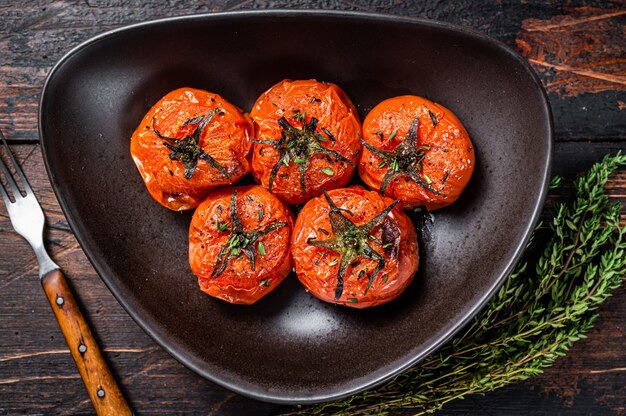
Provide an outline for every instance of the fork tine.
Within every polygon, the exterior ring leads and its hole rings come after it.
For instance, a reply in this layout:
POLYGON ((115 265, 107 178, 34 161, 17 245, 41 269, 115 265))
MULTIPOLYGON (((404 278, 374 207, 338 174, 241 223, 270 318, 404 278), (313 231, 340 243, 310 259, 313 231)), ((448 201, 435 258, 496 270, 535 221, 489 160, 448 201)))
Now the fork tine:
MULTIPOLYGON (((17 186, 4 161, 1 157, 0 160, 0 168, 6 178, 7 183, 15 199, 20 198, 21 196, 21 192, 20 194, 19 189, 17 186)), ((5 190, 3 185, 3 190, 7 191, 5 190)))
POLYGON ((11 203, 10 199, 5 189, 4 184, 3 186, 0 182, 0 192, 4 201, 5 205, 5 206, 8 210, 11 203))
MULTIPOLYGON (((9 147, 4 135, 0 129, 0 138, 4 147, 6 150, 17 174, 26 193, 27 194, 33 194, 32 190, 22 170, 18 164, 10 148, 9 147)), ((10 185, 15 198, 17 198, 17 194, 21 195, 17 186, 15 178, 11 175, 5 163, 0 158, 1 163, 0 164, 1 169, 2 167, 3 172, 7 178, 7 181, 10 185)))

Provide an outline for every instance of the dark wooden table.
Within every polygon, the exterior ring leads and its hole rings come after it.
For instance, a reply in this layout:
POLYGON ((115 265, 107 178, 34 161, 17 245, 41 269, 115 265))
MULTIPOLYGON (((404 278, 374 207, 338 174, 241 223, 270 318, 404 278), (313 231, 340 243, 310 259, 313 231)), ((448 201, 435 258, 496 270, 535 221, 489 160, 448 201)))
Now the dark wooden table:
MULTIPOLYGON (((12 141, 12 146, 44 208, 50 228, 45 239, 54 259, 66 270, 108 358, 137 414, 209 414, 214 415, 272 414, 280 407, 257 402, 227 391, 195 375, 164 352, 129 317, 104 286, 79 247, 57 203, 44 168, 37 134, 37 103, 44 80, 52 65, 76 44, 106 30, 154 18, 203 12, 266 7, 317 7, 378 12, 435 19, 472 27, 499 39, 516 49, 532 63, 548 90, 554 114, 557 141, 554 172, 571 178, 607 153, 626 148, 626 8, 623 2, 493 0, 489 1, 426 0, 418 2, 391 0, 366 2, 327 0, 317 3, 309 1, 234 1, 197 3, 183 0, 151 1, 94 0, 49 2, 4 0, 0 2, 0 127, 12 141)), ((35 258, 28 245, 14 233, 4 209, 0 211, 0 414, 89 414, 94 413, 63 339, 39 285, 35 258)), ((586 340, 581 341, 541 377, 505 389, 450 404, 440 413, 452 415, 601 415, 626 413, 626 288, 621 288, 601 307, 600 318, 586 340)), ((626 203, 626 171, 612 177, 607 192, 616 199, 626 203)), ((549 198, 561 198, 570 192, 567 187, 549 198)))

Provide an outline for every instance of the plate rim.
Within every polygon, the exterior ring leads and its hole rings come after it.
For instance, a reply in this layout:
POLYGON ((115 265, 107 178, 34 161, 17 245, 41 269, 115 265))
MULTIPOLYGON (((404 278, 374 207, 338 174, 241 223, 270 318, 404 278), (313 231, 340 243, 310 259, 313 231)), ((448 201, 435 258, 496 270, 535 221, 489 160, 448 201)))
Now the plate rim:
POLYGON ((503 42, 471 28, 449 23, 424 18, 355 11, 302 9, 264 9, 192 14, 161 18, 127 25, 103 32, 88 39, 73 48, 57 61, 48 74, 44 83, 38 105, 38 132, 45 168, 54 192, 65 217, 83 252, 102 281, 133 321, 173 358, 202 377, 243 396, 266 402, 291 405, 317 403, 341 399, 376 387, 418 363, 444 345, 476 315, 495 294, 508 277, 520 258, 540 217, 547 196, 553 159, 554 145, 554 125, 553 116, 547 93, 540 79, 527 60, 503 42), (184 21, 271 17, 295 19, 309 17, 326 17, 352 20, 369 21, 399 22, 459 33, 494 46, 508 55, 530 76, 540 94, 542 110, 546 115, 548 139, 545 144, 546 162, 541 173, 543 181, 530 218, 523 231, 523 237, 514 249, 515 253, 490 287, 484 292, 479 301, 471 307, 435 342, 427 349, 398 365, 393 366, 382 374, 355 385, 354 379, 349 387, 326 389, 326 393, 307 395, 276 394, 258 386, 254 389, 241 383, 233 383, 201 367, 205 361, 197 359, 178 344, 167 340, 167 336, 156 321, 149 316, 138 313, 138 307, 125 299, 124 293, 103 276, 108 274, 98 263, 97 258, 85 246, 82 235, 76 232, 80 227, 68 213, 70 209, 61 191, 62 187, 51 169, 46 141, 43 130, 43 110, 49 95, 48 88, 57 72, 75 55, 91 45, 119 34, 149 26, 184 21))

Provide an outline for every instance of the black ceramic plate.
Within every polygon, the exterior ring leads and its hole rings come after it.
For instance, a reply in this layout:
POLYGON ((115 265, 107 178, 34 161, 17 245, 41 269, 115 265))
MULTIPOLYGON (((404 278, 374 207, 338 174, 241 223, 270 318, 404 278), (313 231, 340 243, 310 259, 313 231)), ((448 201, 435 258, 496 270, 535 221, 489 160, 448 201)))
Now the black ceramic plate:
POLYGON ((529 66, 509 48, 477 32, 431 21, 365 14, 301 11, 268 11, 204 15, 167 19, 110 31, 87 42, 67 54, 49 75, 40 103, 40 132, 47 169, 61 205, 76 236, 98 273, 129 314, 168 352, 201 375, 239 393, 263 400, 285 403, 307 403, 342 397, 374 386, 414 364, 441 345, 478 311, 504 280, 524 247, 544 200, 551 157, 552 139, 551 116, 543 89, 529 66), (436 212, 421 245, 423 249, 419 275, 399 299, 383 307, 358 311, 322 303, 306 293, 293 275, 278 289, 251 307, 229 305, 201 293, 187 263, 187 234, 190 215, 171 212, 151 200, 129 155, 129 138, 147 109, 170 90, 184 86, 213 90, 248 111, 260 93, 283 78, 327 80, 342 86, 357 106, 362 117, 379 101, 400 94, 418 94, 449 107, 465 125, 476 147, 476 172, 464 194, 452 207, 436 212))

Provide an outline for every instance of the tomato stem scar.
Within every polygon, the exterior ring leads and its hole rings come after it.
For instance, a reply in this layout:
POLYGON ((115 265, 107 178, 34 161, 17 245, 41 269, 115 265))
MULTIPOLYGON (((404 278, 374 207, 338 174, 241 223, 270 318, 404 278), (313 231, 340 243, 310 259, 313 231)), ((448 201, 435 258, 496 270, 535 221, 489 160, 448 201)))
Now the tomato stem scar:
MULTIPOLYGON (((429 184, 432 182, 426 175, 419 174, 422 167, 421 163, 425 156, 425 150, 429 150, 428 146, 418 146, 419 118, 415 116, 407 134, 402 142, 390 151, 383 150, 376 147, 367 142, 360 137, 364 147, 381 159, 382 159, 377 168, 388 166, 385 174, 381 182, 380 191, 384 196, 390 183, 399 176, 407 176, 423 188, 436 195, 440 193, 429 184)), ((395 137, 395 129, 390 138, 395 137)))
POLYGON ((337 284, 335 292, 335 300, 339 299, 343 292, 343 281, 346 270, 359 257, 365 257, 373 260, 378 263, 372 274, 368 276, 368 283, 364 295, 369 290, 376 276, 385 266, 385 257, 373 249, 368 240, 372 237, 371 233, 374 228, 384 222, 387 216, 399 201, 395 201, 365 224, 358 226, 344 214, 347 210, 338 208, 324 189, 323 191, 324 196, 330 208, 328 215, 332 229, 332 236, 324 240, 318 240, 314 238, 308 238, 307 243, 316 247, 332 251, 340 254, 340 261, 334 260, 328 263, 329 266, 336 265, 339 261, 339 270, 337 276, 337 284))
MULTIPOLYGON (((275 148, 279 154, 279 159, 271 170, 269 180, 269 189, 271 193, 275 178, 282 166, 288 167, 293 161, 299 170, 299 178, 302 194, 306 194, 306 175, 312 156, 318 154, 323 154, 329 159, 329 163, 333 163, 332 157, 337 161, 345 162, 355 168, 355 163, 334 150, 322 146, 320 142, 335 142, 336 139, 329 130, 323 127, 319 130, 323 133, 316 132, 319 120, 311 116, 310 121, 306 122, 306 112, 302 113, 298 110, 292 110, 293 114, 291 118, 303 123, 301 128, 293 126, 285 117, 281 117, 277 122, 283 128, 280 140, 262 140, 250 139, 255 143, 269 145, 275 148)), ((325 168, 321 171, 330 176, 335 173, 331 168, 325 168)))

